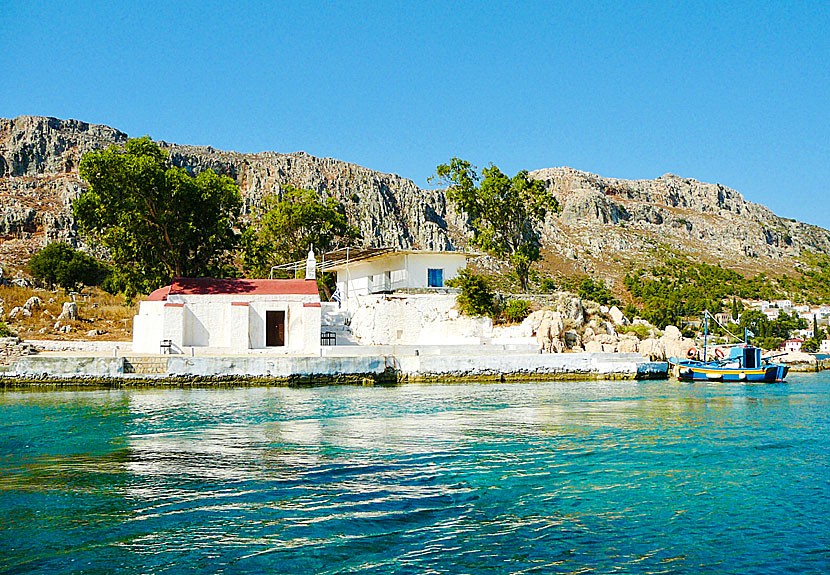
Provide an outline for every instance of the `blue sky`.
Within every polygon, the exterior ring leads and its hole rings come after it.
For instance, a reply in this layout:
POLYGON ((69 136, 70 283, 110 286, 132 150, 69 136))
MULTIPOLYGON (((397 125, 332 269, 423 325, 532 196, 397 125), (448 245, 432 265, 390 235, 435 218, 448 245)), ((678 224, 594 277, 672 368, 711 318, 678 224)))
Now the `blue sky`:
POLYGON ((0 58, 5 65, 0 88, 0 116, 45 115, 108 124, 135 136, 249 152, 302 150, 405 176, 424 186, 437 165, 457 155, 482 167, 492 162, 507 172, 565 165, 611 177, 652 179, 667 172, 726 185, 782 215, 830 228, 830 2, 662 2, 648 3, 598 2, 452 3, 410 2, 29 2, 6 0, 0 10, 0 58))

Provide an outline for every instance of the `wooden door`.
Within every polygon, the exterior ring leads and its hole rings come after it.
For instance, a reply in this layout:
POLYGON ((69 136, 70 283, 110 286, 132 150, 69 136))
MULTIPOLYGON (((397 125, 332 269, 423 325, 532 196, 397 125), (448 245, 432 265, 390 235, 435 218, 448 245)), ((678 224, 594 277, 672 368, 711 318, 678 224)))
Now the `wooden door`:
POLYGON ((285 311, 266 311, 266 347, 285 346, 285 311))

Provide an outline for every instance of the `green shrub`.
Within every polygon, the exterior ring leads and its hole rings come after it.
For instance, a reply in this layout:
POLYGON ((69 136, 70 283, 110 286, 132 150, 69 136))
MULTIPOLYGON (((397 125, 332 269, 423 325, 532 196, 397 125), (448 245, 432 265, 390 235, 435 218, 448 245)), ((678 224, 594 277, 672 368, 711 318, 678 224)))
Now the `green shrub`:
POLYGON ((551 293, 557 290, 555 280, 549 277, 545 277, 547 278, 543 278, 539 284, 539 288, 540 292, 545 293, 551 293))
POLYGON ((525 300, 511 300, 505 308, 503 314, 508 321, 515 322, 521 322, 530 314, 530 303, 525 300))
POLYGON ((458 276, 446 282, 448 286, 458 288, 462 291, 457 298, 459 308, 463 314, 471 316, 494 316, 497 310, 497 305, 488 280, 483 276, 475 274, 466 269, 462 269, 458 276))
POLYGON ((0 321, 0 337, 14 337, 16 334, 9 328, 5 322, 0 321))
POLYGON ((641 340, 651 337, 651 328, 645 325, 639 324, 634 325, 620 326, 616 326, 616 331, 620 334, 624 334, 633 333, 641 340))
POLYGON ((36 281, 50 288, 56 285, 68 289, 75 289, 80 285, 100 285, 107 275, 107 268, 90 256, 73 248, 66 243, 54 242, 49 244, 31 257, 28 264, 29 271, 36 281))

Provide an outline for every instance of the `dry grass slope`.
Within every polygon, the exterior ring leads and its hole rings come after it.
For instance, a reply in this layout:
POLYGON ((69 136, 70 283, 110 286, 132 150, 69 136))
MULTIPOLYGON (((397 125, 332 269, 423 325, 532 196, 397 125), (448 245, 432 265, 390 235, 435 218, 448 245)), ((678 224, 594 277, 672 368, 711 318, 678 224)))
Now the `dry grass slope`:
POLYGON ((24 288, 13 286, 0 286, 0 295, 6 314, 5 320, 8 325, 22 339, 85 340, 129 341, 132 337, 132 318, 137 312, 137 305, 124 306, 122 296, 115 296, 96 288, 88 288, 81 294, 72 296, 61 290, 50 291, 37 288, 24 288), (68 333, 53 329, 65 302, 74 300, 78 307, 78 319, 71 321, 61 320, 61 326, 69 325, 72 330, 68 333), (42 303, 41 308, 32 312, 32 317, 20 317, 13 320, 8 319, 9 312, 16 307, 23 307, 27 300, 34 296, 40 297, 42 303), (93 336, 86 335, 92 330, 98 330, 101 335, 93 336))

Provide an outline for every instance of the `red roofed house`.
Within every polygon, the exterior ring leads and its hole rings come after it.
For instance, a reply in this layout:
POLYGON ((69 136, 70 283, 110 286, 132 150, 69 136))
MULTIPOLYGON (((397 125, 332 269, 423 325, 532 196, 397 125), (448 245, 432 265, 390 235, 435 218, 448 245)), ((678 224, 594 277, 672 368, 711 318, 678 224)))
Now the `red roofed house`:
POLYGON ((321 304, 315 279, 270 280, 251 279, 176 278, 172 284, 151 293, 149 297, 140 303, 139 312, 134 318, 133 337, 133 353, 160 353, 162 349, 177 353, 196 353, 198 348, 198 353, 245 353, 250 351, 299 354, 319 354, 321 329, 321 304))

